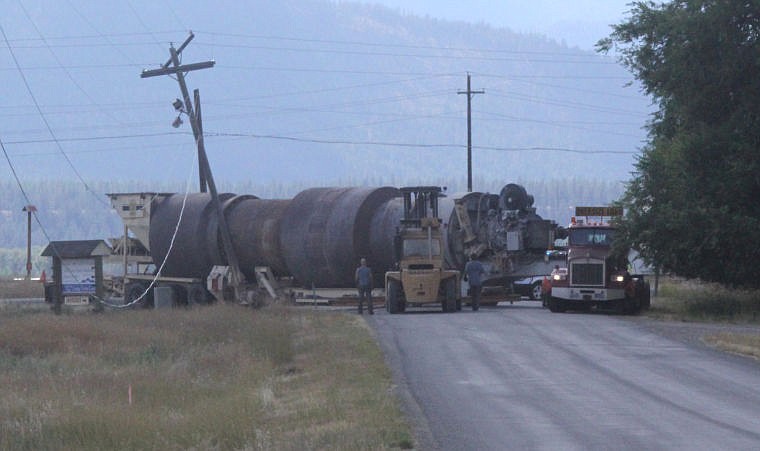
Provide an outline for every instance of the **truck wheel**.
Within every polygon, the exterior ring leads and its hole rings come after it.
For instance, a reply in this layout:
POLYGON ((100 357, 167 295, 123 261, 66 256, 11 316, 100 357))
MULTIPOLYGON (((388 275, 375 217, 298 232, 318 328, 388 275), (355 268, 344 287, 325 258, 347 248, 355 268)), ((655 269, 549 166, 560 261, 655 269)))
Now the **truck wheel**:
POLYGON ((642 282, 640 288, 640 293, 639 295, 641 300, 640 304, 642 309, 647 310, 651 307, 651 290, 649 282, 642 282))
POLYGON ((187 300, 189 305, 206 305, 210 303, 212 299, 206 288, 199 284, 193 284, 188 288, 187 293, 187 300))
POLYGON ((403 312, 400 299, 401 289, 399 282, 394 280, 389 280, 387 284, 386 291, 386 309, 389 313, 394 314, 398 313, 403 312))
POLYGON ((616 311, 616 313, 626 315, 635 315, 639 313, 641 309, 641 304, 638 295, 633 296, 627 296, 623 299, 618 300, 616 311))
POLYGON ((443 311, 450 313, 457 311, 456 288, 456 282, 454 279, 450 279, 445 282, 445 298, 443 302, 443 311))
MULTIPOLYGON (((142 282, 128 282, 125 288, 125 298, 124 300, 125 304, 130 304, 140 298, 149 286, 149 284, 142 282)), ((149 308, 153 307, 153 294, 151 290, 136 303, 133 305, 144 308, 149 308)))
POLYGON ((529 293, 529 298, 532 300, 539 300, 542 298, 543 292, 542 283, 541 281, 538 281, 534 282, 529 293))
POLYGON ((548 305, 549 309, 552 313, 562 313, 566 311, 567 307, 565 301, 561 299, 554 297, 550 297, 548 301, 548 305))

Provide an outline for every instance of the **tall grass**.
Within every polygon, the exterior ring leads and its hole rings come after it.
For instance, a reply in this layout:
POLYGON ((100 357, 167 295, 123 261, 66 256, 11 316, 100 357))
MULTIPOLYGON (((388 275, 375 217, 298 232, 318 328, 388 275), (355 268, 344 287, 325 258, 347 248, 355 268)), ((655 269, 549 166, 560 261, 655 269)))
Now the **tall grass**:
POLYGON ((410 433, 393 397, 389 396, 390 376, 380 352, 360 318, 343 314, 276 308, 253 311, 239 306, 218 305, 190 310, 107 312, 101 315, 79 314, 56 316, 48 312, 20 314, 0 318, 0 449, 380 449, 411 445, 410 433))
POLYGON ((731 289, 716 284, 676 279, 664 279, 660 284, 658 296, 652 302, 652 314, 657 315, 673 316, 684 319, 705 320, 756 321, 760 320, 760 291, 731 289))

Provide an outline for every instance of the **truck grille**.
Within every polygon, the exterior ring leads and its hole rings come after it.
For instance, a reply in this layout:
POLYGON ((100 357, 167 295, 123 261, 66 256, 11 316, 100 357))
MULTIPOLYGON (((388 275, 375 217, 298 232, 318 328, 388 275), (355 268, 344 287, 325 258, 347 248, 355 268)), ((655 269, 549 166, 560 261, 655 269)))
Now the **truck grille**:
POLYGON ((604 265, 599 263, 574 263, 571 268, 571 285, 604 286, 604 265))

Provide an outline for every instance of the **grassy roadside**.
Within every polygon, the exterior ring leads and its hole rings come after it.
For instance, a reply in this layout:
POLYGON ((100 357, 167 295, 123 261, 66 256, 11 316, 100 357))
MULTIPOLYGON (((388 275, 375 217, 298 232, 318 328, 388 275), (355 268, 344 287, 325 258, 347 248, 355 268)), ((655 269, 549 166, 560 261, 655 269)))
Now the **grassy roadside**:
POLYGON ((237 306, 219 305, 190 310, 107 312, 98 316, 90 313, 55 316, 48 312, 1 313, 0 319, 0 449, 385 449, 413 447, 411 433, 391 392, 391 376, 381 352, 362 319, 354 315, 275 307, 254 311, 237 306))
MULTIPOLYGON (((660 283, 658 296, 652 299, 652 308, 646 313, 649 317, 668 320, 712 322, 735 324, 760 324, 760 291, 727 289, 718 285, 668 278, 663 278, 660 283)), ((704 341, 720 349, 753 357, 760 358, 760 335, 725 332, 704 337, 704 341)))

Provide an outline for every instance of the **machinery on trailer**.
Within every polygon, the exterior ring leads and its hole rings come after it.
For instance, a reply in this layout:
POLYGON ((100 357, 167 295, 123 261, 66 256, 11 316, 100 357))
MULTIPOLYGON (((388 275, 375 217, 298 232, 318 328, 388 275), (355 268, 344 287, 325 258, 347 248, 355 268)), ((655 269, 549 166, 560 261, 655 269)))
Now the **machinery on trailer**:
MULTIPOLYGON (((544 219, 536 213, 533 196, 528 194, 523 186, 511 183, 504 186, 498 194, 475 192, 452 195, 441 200, 442 216, 447 219, 444 225, 444 253, 448 267, 463 270, 469 256, 474 255, 485 266, 484 289, 484 303, 488 303, 489 293, 495 293, 497 299, 503 300, 505 295, 514 294, 514 282, 530 279, 540 280, 551 272, 555 264, 563 264, 563 253, 554 249, 555 238, 564 238, 564 230, 553 221, 544 219)), ((532 288, 538 287, 535 295, 540 296, 540 284, 531 283, 532 288)))
POLYGON ((455 312, 460 304, 459 295, 460 271, 445 269, 442 229, 442 223, 438 215, 438 200, 442 193, 442 188, 422 186, 401 188, 403 200, 403 214, 394 241, 394 246, 397 262, 397 270, 385 272, 385 300, 386 310, 392 314, 404 312, 408 306, 421 306, 431 304, 440 304, 444 312, 455 312))
MULTIPOLYGON (((374 286, 385 286, 384 272, 398 270, 400 260, 394 252, 397 232, 404 225, 405 234, 430 233, 440 250, 431 263, 418 262, 413 265, 429 265, 442 270, 462 271, 468 254, 475 252, 488 271, 485 285, 498 288, 495 299, 502 300, 511 290, 511 282, 525 277, 548 274, 556 261, 547 254, 555 238, 556 224, 535 214, 531 198, 520 185, 507 184, 500 194, 469 193, 451 198, 441 196, 441 188, 431 187, 437 194, 420 189, 407 192, 408 207, 402 190, 390 187, 310 188, 289 199, 261 199, 253 195, 217 194, 215 203, 213 193, 117 193, 108 195, 114 208, 123 219, 126 227, 149 252, 153 267, 150 273, 132 271, 124 278, 128 301, 140 296, 150 284, 171 289, 171 295, 179 303, 234 297, 241 302, 248 302, 258 295, 274 297, 277 283, 282 282, 308 290, 354 288, 354 271, 361 257, 366 258, 376 277, 374 286), (230 254, 235 256, 240 275, 236 280, 231 275, 230 254), (229 237, 227 247, 223 238, 225 230, 229 237), (409 223, 403 224, 405 212, 409 215, 409 223)), ((454 285, 457 299, 461 297, 463 283, 454 285)))
MULTIPOLYGON (((128 259, 126 245, 123 249, 124 255, 124 271, 121 285, 125 304, 135 303, 145 307, 161 305, 206 304, 216 300, 234 300, 237 296, 229 266, 222 263, 221 256, 205 270, 200 272, 174 271, 166 268, 167 259, 163 259, 169 251, 169 247, 179 238, 179 242, 190 233, 197 224, 188 224, 177 218, 168 243, 151 243, 151 218, 154 209, 173 196, 169 193, 142 192, 138 193, 120 193, 108 194, 114 209, 118 212, 124 223, 124 238, 125 244, 131 232, 135 239, 148 251, 165 246, 162 258, 149 261, 138 259, 130 263, 128 259)), ((253 301, 251 294, 259 288, 243 282, 238 287, 243 300, 253 301)), ((174 258, 185 259, 193 258, 181 249, 175 249, 174 258)), ((263 272, 262 276, 266 277, 266 269, 257 268, 258 272, 263 272)), ((214 214, 210 206, 206 209, 208 215, 214 214)), ((208 194, 200 195, 210 199, 208 194)))
POLYGON ((627 254, 620 255, 613 252, 616 228, 604 219, 622 215, 622 209, 614 207, 576 207, 576 214, 567 230, 568 238, 566 270, 552 275, 551 282, 551 290, 548 296, 548 307, 553 312, 563 312, 570 309, 589 310, 594 307, 613 310, 620 313, 635 314, 650 307, 650 287, 642 275, 629 273, 627 254), (598 218, 591 222, 590 218, 598 218))

